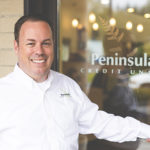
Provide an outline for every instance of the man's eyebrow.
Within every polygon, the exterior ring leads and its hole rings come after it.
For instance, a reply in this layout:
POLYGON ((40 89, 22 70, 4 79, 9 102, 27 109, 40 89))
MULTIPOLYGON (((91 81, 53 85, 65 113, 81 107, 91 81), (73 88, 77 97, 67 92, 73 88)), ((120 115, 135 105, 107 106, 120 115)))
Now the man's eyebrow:
MULTIPOLYGON (((48 39, 43 40, 43 42, 50 41, 51 43, 52 39, 48 38, 48 39)), ((27 39, 27 41, 30 41, 35 42, 37 40, 33 39, 27 39)))
POLYGON ((33 39, 27 39, 27 41, 36 41, 33 39))
POLYGON ((48 38, 48 39, 43 40, 43 42, 50 41, 51 43, 52 39, 48 38))

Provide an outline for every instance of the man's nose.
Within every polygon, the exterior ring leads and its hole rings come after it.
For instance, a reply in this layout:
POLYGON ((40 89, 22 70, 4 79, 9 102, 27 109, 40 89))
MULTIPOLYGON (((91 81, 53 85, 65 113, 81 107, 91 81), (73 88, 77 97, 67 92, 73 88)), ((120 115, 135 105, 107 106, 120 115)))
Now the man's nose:
POLYGON ((37 44, 36 49, 36 53, 41 54, 43 54, 44 50, 41 44, 37 44))

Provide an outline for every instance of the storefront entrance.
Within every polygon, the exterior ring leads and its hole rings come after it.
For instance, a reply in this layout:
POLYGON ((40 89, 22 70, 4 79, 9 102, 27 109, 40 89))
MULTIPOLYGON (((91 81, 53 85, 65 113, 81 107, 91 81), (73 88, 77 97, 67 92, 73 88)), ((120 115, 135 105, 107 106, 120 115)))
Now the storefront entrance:
MULTIPOLYGON (((98 104, 100 108, 108 112, 125 117, 130 116, 134 117, 144 122, 149 123, 150 107, 150 96, 149 92, 150 88, 150 52, 149 54, 150 46, 150 32, 149 28, 150 22, 150 4, 148 0, 136 1, 138 0, 84 0, 80 1, 74 0, 61 0, 59 6, 59 47, 60 57, 59 61, 60 71, 74 79, 79 84, 81 88, 88 96, 92 101, 98 104)), ((108 142, 103 140, 96 140, 93 135, 87 136, 80 135, 80 150, 146 150, 145 145, 141 144, 141 141, 129 142, 121 144, 108 142)))

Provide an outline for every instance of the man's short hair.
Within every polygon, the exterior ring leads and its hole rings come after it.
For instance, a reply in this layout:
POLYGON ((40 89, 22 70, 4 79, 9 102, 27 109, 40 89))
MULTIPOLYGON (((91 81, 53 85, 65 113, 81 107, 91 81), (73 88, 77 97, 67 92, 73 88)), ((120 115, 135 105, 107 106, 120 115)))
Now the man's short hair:
POLYGON ((48 23, 52 31, 52 37, 54 40, 54 35, 53 26, 51 22, 49 21, 51 20, 49 20, 45 17, 41 15, 25 15, 23 16, 17 20, 17 21, 14 28, 14 35, 15 39, 19 44, 19 36, 20 30, 23 24, 27 21, 33 21, 34 22, 39 21, 43 21, 47 23, 47 25, 48 23))

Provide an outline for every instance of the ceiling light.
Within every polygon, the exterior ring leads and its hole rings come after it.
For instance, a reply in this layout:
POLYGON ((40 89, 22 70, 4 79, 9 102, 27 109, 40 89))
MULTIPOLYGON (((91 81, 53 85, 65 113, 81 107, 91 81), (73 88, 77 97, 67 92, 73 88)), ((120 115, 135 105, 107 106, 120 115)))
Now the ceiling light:
POLYGON ((132 30, 133 25, 131 21, 128 21, 126 24, 126 29, 128 30, 132 30))
POLYGON ((142 24, 138 24, 137 27, 137 31, 139 32, 143 32, 144 28, 142 24))
POLYGON ((110 0, 101 0, 101 4, 108 5, 110 2, 110 0))
POLYGON ((127 11, 128 13, 132 13, 136 11, 135 10, 134 8, 128 8, 127 11))
POLYGON ((150 14, 149 13, 145 13, 147 14, 144 14, 144 18, 148 18, 146 19, 150 18, 150 14))
POLYGON ((72 22, 72 26, 75 28, 78 26, 79 22, 77 19, 73 19, 72 22))
POLYGON ((111 26, 115 26, 116 24, 116 19, 115 18, 111 18, 109 21, 109 22, 111 26))
POLYGON ((92 28, 95 32, 96 31, 100 28, 99 27, 98 23, 94 23, 92 26, 92 28))
POLYGON ((83 27, 83 25, 82 24, 78 24, 78 27, 77 27, 80 31, 83 27))
POLYGON ((89 18, 89 22, 93 23, 94 22, 96 21, 96 17, 94 13, 90 13, 89 18))

